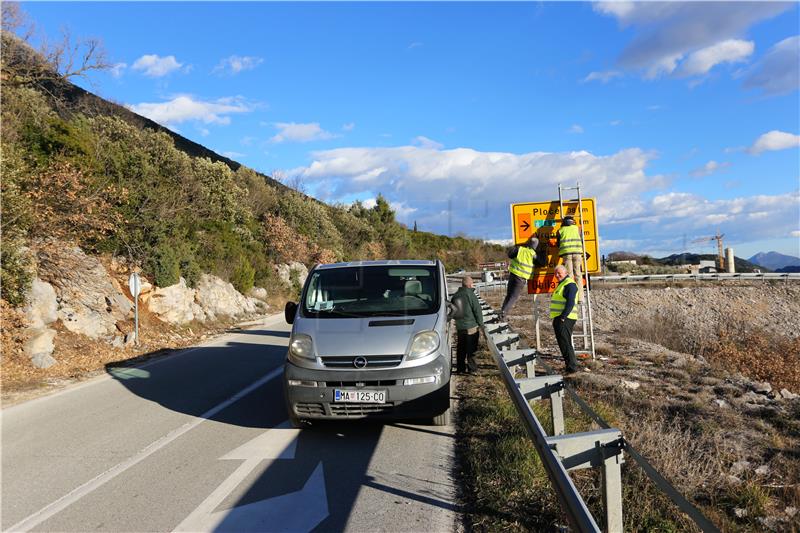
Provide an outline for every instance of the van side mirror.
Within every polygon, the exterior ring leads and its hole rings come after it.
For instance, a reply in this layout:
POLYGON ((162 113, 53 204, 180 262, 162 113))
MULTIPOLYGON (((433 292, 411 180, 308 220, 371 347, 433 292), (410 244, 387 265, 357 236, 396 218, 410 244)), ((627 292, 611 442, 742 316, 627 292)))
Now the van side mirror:
POLYGON ((297 310, 298 304, 290 301, 286 303, 284 311, 285 321, 289 324, 293 324, 297 310))
POLYGON ((454 298, 452 302, 448 302, 447 307, 447 315, 448 319, 460 319, 464 317, 465 312, 463 299, 459 298, 454 298))

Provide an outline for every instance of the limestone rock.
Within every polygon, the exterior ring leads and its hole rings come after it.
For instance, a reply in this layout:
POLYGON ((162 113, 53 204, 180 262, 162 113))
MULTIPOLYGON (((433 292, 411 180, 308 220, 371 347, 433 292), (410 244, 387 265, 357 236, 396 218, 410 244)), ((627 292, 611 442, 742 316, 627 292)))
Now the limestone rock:
POLYGON ((266 289, 262 287, 253 287, 248 291, 247 296, 254 298, 259 300, 266 301, 268 295, 266 289))
POLYGON ((57 362, 50 356, 54 350, 54 339, 57 332, 52 329, 42 327, 42 328, 29 330, 32 334, 24 345, 24 352, 30 357, 33 364, 39 368, 46 368, 57 362))
POLYGON ((308 270, 306 266, 299 262, 292 262, 288 264, 280 264, 275 266, 279 278, 283 283, 285 285, 290 286, 291 284, 292 273, 295 272, 300 286, 304 284, 308 274, 308 270))
POLYGON ((204 320, 206 316, 203 310, 195 301, 195 289, 187 287, 185 279, 181 277, 178 283, 168 287, 156 288, 148 299, 147 304, 149 311, 155 314, 163 321, 174 324, 183 324, 195 320, 204 320))
POLYGON ((132 307, 132 302, 126 298, 114 284, 106 269, 97 258, 86 255, 79 247, 50 242, 42 245, 37 253, 39 275, 42 280, 50 283, 54 287, 59 305, 58 316, 66 328, 72 332, 85 335, 95 339, 106 337, 115 333, 117 321, 127 319, 132 307))
POLYGON ((31 359, 31 363, 37 368, 46 369, 53 365, 57 362, 51 355, 42 353, 34 355, 31 359))
POLYGON ((203 274, 197 284, 195 294, 195 299, 197 303, 203 310, 209 319, 213 319, 222 316, 232 317, 256 312, 257 308, 253 299, 245 297, 234 288, 232 284, 212 275, 203 274))
POLYGON ((768 382, 754 382, 752 387, 755 392, 761 394, 769 394, 772 390, 772 385, 768 382))
POLYGON ((58 318, 58 303, 55 290, 51 284, 41 280, 37 277, 33 281, 26 298, 27 303, 24 309, 25 316, 32 328, 41 328, 57 320, 58 318))
POLYGON ((790 392, 788 389, 784 388, 780 390, 780 396, 785 399, 791 400, 793 399, 797 399, 800 395, 790 392))
POLYGON ((631 390, 636 390, 640 388, 640 383, 635 381, 630 381, 622 379, 620 383, 622 387, 623 388, 631 390))

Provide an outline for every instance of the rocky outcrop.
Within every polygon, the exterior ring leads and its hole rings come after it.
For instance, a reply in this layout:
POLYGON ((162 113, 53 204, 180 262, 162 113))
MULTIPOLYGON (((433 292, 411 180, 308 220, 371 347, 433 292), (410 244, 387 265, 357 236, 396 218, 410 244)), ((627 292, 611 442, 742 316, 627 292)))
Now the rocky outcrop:
POLYGON ((163 288, 157 288, 151 292, 145 300, 148 309, 163 321, 174 324, 184 324, 194 320, 201 321, 234 317, 257 312, 266 308, 266 304, 262 301, 242 295, 229 283, 215 276, 203 274, 197 284, 195 288, 189 288, 182 277, 178 284, 163 288))
POLYGON ((203 274, 197 284, 195 294, 195 300, 204 312, 207 318, 212 320, 221 316, 232 317, 257 311, 257 301, 252 298, 245 297, 234 288, 232 284, 214 276, 203 274))
POLYGON ((26 297, 26 305, 24 309, 24 313, 28 326, 26 333, 28 338, 23 347, 25 353, 31 360, 32 364, 38 368, 47 368, 57 362, 52 356, 54 349, 54 339, 57 332, 47 326, 58 320, 58 303, 55 290, 52 285, 36 277, 33 281, 26 297))
POLYGON ((112 336, 116 333, 116 322, 128 319, 133 305, 113 283, 107 271, 97 258, 85 254, 79 247, 56 243, 48 243, 37 251, 39 277, 54 287, 59 306, 57 314, 66 329, 96 339, 112 336))
POLYGON ((247 296, 266 302, 268 294, 266 289, 261 287, 253 287, 248 291, 247 296))
POLYGON ((195 289, 187 287, 185 279, 181 277, 178 283, 169 287, 157 288, 150 293, 146 301, 149 310, 165 322, 176 324, 181 324, 197 320, 205 320, 206 316, 203 310, 195 301, 195 289))
POLYGON ((280 264, 275 266, 278 277, 284 285, 291 286, 293 272, 295 274, 300 286, 303 286, 308 275, 308 268, 303 264, 299 262, 292 262, 287 264, 280 264))
POLYGON ((33 281, 26 298, 26 304, 24 308, 25 316, 31 328, 40 328, 52 323, 58 319, 58 303, 55 290, 51 284, 41 280, 37 277, 33 281))

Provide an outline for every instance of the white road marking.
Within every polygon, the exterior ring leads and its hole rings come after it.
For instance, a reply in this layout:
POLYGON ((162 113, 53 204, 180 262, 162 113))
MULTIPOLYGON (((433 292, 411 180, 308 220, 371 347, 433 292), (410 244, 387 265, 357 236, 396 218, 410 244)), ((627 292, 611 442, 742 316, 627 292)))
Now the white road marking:
POLYGON ((283 373, 283 367, 279 366, 253 383, 226 400, 207 411, 197 418, 170 432, 152 443, 136 454, 76 488, 67 494, 9 528, 8 531, 17 532, 29 531, 93 491, 161 449, 223 410, 283 373))
POLYGON ((242 464, 211 493, 174 531, 202 532, 209 531, 262 531, 274 529, 278 523, 281 531, 309 531, 328 516, 327 499, 321 462, 300 491, 216 512, 216 508, 265 460, 293 459, 300 430, 291 428, 287 422, 279 426, 269 430, 221 457, 220 460, 244 460, 242 464))

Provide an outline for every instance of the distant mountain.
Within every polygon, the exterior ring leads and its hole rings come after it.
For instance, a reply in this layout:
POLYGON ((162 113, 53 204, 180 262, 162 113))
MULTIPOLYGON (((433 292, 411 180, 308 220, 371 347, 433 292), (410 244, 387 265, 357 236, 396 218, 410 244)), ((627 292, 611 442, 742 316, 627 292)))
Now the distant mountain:
POLYGON ((790 265, 792 266, 787 266, 776 270, 776 272, 781 273, 800 273, 800 265, 790 265))
POLYGON ((777 270, 789 267, 800 266, 800 258, 783 254, 772 251, 758 253, 748 259, 750 262, 760 266, 765 267, 771 270, 777 270))
MULTIPOLYGON (((693 264, 697 264, 702 260, 717 260, 717 254, 705 254, 681 253, 654 260, 661 264, 675 266, 693 264)), ((738 257, 734 257, 735 271, 741 273, 751 273, 758 269, 762 271, 772 269, 755 264, 750 261, 738 257)))

